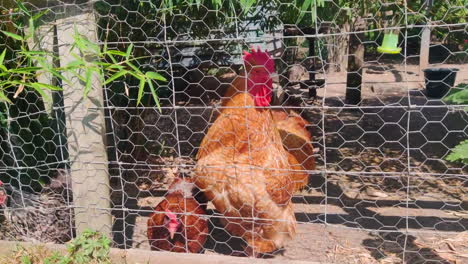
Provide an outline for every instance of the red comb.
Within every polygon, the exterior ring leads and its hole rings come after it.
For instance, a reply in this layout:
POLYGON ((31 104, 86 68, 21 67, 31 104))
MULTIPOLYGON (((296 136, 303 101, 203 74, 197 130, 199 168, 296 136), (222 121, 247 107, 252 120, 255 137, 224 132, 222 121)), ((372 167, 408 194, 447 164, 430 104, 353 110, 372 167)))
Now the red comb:
POLYGON ((0 179, 0 186, 3 186, 3 183, 0 179))
POLYGON ((256 51, 252 46, 250 53, 246 51, 244 51, 244 55, 243 57, 244 61, 248 63, 253 66, 257 66, 262 65, 270 72, 273 73, 275 70, 275 65, 273 59, 267 51, 268 50, 262 51, 260 47, 261 46, 258 46, 256 51))

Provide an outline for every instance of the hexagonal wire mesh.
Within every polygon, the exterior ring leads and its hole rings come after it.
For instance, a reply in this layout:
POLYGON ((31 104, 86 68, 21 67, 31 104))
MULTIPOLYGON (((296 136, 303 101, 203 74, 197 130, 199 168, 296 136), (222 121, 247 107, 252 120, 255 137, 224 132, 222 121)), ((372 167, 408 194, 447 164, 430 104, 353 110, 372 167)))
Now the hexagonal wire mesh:
MULTIPOLYGON (((297 259, 341 263, 406 262, 410 263, 466 261, 468 217, 467 210, 467 167, 461 162, 448 162, 446 158, 454 147, 467 137, 468 119, 464 105, 455 105, 443 99, 468 81, 466 1, 299 1, 217 1, 92 0, 25 1, 24 8, 17 8, 14 1, 1 0, 0 29, 13 33, 29 30, 21 15, 46 11, 35 31, 38 39, 22 46, 4 33, 0 47, 6 50, 5 65, 28 66, 17 62, 15 56, 22 49, 49 51, 58 57, 48 62, 65 72, 73 42, 73 28, 104 49, 132 53, 134 66, 142 72, 155 71, 168 80, 154 82, 158 104, 147 86, 140 95, 140 82, 135 75, 113 79, 101 86, 96 80, 89 100, 80 98, 87 80, 75 79, 68 84, 55 74, 34 75, 39 81, 63 87, 64 91, 53 91, 51 103, 32 88, 15 95, 18 87, 2 87, 3 92, 13 103, 2 103, 0 195, 7 198, 2 203, 2 239, 18 241, 66 242, 87 226, 112 234, 115 246, 212 254, 270 256, 281 259, 297 259), (250 94, 262 95, 257 86, 274 92, 267 109, 255 108, 261 101, 253 101, 250 94), (242 52, 252 46, 266 48, 273 59, 255 51, 250 60, 243 61, 242 52), (393 45, 381 42, 393 32, 400 39, 393 45), (392 51, 402 48, 393 55, 377 52, 379 45, 392 51), (264 70, 272 60, 275 74, 264 70), (229 93, 235 87, 240 93, 229 93)), ((113 64, 115 59, 108 56, 101 61, 113 64)))

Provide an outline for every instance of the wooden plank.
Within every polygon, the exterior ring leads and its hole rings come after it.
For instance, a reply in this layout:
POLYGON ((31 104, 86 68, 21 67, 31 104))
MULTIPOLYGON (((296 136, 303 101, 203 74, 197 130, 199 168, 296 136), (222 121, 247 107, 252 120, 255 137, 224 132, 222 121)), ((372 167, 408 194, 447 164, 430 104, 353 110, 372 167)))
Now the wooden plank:
MULTIPOLYGON (((245 258, 229 256, 208 254, 173 253, 172 252, 156 251, 137 249, 121 249, 111 248, 109 256, 112 264, 139 264, 144 263, 149 264, 172 263, 203 264, 207 263, 226 264, 279 264, 283 263, 292 264, 318 264, 318 262, 295 260, 265 259, 255 258, 245 258)), ((0 241, 0 256, 11 254, 20 246, 24 248, 35 248, 42 247, 51 251, 57 251, 63 254, 67 254, 66 246, 58 244, 43 244, 20 242, 0 241)), ((327 264, 326 262, 320 262, 322 264, 327 264)))
MULTIPOLYGON (((93 87, 86 100, 83 97, 84 85, 69 73, 64 73, 65 77, 71 80, 71 85, 64 83, 64 99, 68 144, 69 149, 75 218, 76 229, 78 234, 87 228, 99 231, 110 237, 112 224, 110 210, 110 192, 107 156, 104 137, 105 133, 105 127, 103 103, 103 90, 97 76, 93 76, 93 87)), ((79 32, 93 42, 97 42, 96 22, 91 9, 86 13, 79 13, 56 20, 57 36, 61 67, 76 59, 71 56, 70 49, 74 41, 75 28, 79 32)))

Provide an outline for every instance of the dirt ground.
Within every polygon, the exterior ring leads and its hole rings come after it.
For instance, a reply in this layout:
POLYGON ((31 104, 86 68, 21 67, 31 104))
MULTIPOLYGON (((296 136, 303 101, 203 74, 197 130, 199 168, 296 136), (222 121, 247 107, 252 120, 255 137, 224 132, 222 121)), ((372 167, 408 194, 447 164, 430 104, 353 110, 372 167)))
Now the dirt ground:
MULTIPOLYGON (((308 188, 293 197, 299 233, 276 258, 339 263, 440 263, 468 263, 468 167, 460 164, 446 162, 443 158, 459 141, 467 137, 468 119, 466 112, 448 107, 441 101, 428 98, 425 94, 417 66, 369 64, 365 69, 361 108, 343 108, 346 77, 343 73, 333 73, 316 77, 327 79, 326 89, 319 89, 316 100, 308 99, 306 90, 294 89, 288 91, 288 106, 295 106, 297 111, 311 123, 309 128, 313 135, 313 146, 319 149, 316 158, 317 170, 312 172, 308 188)), ((163 112, 162 116, 154 112, 137 115, 145 140, 137 153, 124 153, 124 158, 132 158, 121 172, 126 180, 127 201, 125 205, 129 210, 127 215, 126 241, 122 232, 119 237, 129 247, 149 249, 146 237, 146 220, 153 207, 160 201, 177 168, 185 168, 189 175, 197 148, 209 124, 213 108, 207 107, 215 102, 221 92, 214 89, 211 93, 189 94, 188 101, 177 103, 191 107, 163 112), (160 159, 151 154, 151 146, 163 143, 165 147, 160 153, 168 158, 160 159)), ((217 225, 216 215, 212 215, 211 237, 206 246, 205 254, 232 254, 240 245, 233 239, 217 225)), ((459 69, 456 84, 468 82, 468 67, 464 65, 436 65, 459 69)), ((121 193, 115 192, 112 199, 118 204, 122 201, 121 193)), ((124 215, 116 211, 115 217, 123 219, 124 215)), ((224 89, 222 80, 217 89, 224 89)))

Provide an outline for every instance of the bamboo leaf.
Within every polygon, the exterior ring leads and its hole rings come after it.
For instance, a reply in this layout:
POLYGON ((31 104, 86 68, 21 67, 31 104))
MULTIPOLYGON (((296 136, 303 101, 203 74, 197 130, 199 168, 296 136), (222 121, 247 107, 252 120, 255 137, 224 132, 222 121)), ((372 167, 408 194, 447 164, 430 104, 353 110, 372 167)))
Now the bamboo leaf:
POLYGON ((0 65, 4 66, 3 65, 4 59, 6 55, 6 49, 4 49, 2 53, 0 55, 0 65))
POLYGON ((43 88, 55 91, 62 91, 63 89, 57 86, 47 84, 38 82, 34 83, 31 85, 35 85, 40 88, 43 88))
POLYGON ((137 106, 139 105, 143 96, 144 88, 146 83, 146 79, 144 77, 140 77, 140 80, 138 93, 137 102, 137 106))
POLYGON ((33 18, 29 18, 29 32, 28 37, 32 39, 34 39, 34 33, 36 28, 35 25, 35 20, 34 22, 33 18))
POLYGON ((117 64, 118 63, 114 56, 111 55, 113 54, 107 53, 108 57, 111 59, 114 64, 117 64))
POLYGON ((124 57, 126 56, 126 53, 122 52, 123 51, 113 50, 109 50, 105 53, 119 56, 124 57))
POLYGON ((84 65, 84 62, 80 60, 75 60, 71 62, 66 65, 66 68, 76 68, 80 66, 84 65))
POLYGON ((113 81, 121 77, 122 76, 126 75, 129 72, 126 70, 122 70, 109 77, 104 83, 104 84, 108 84, 113 81))
POLYGON ((38 55, 45 56, 52 55, 51 53, 42 51, 28 51, 24 50, 26 51, 22 51, 18 53, 31 56, 34 55, 38 55))
POLYGON ((17 5, 19 8, 20 9, 28 16, 31 16, 31 14, 28 10, 23 4, 22 2, 18 1, 16 1, 17 5))
POLYGON ((143 73, 132 63, 128 61, 126 61, 126 64, 130 67, 138 74, 143 75, 143 73))
POLYGON ((152 82, 154 81, 150 79, 148 79, 147 82, 149 86, 154 100, 157 106, 159 111, 162 112, 158 96, 157 96, 154 86, 152 82))
POLYGON ((157 73, 152 71, 147 71, 145 75, 149 78, 155 80, 166 81, 168 80, 161 75, 157 73))
POLYGON ((24 41, 23 37, 22 37, 19 35, 9 32, 5 31, 0 31, 7 36, 19 41, 24 41))
POLYGON ((49 9, 47 9, 45 10, 40 12, 32 17, 35 21, 42 17, 44 15, 48 13, 49 11, 49 9))
POLYGON ((0 90, 0 99, 9 103, 12 103, 10 99, 6 96, 5 95, 3 91, 4 90, 0 90))
POLYGON ((92 87, 92 75, 94 71, 93 68, 89 68, 86 70, 85 77, 86 75, 85 82, 84 97, 88 97, 87 96, 92 87))
POLYGON ((128 61, 133 50, 133 43, 131 43, 127 49, 126 51, 126 55, 125 56, 128 61))
POLYGON ((71 83, 69 79, 65 77, 60 73, 57 71, 53 69, 49 69, 51 68, 47 69, 47 71, 56 77, 65 82, 69 85, 71 86, 71 83))
POLYGON ((25 84, 26 86, 31 87, 37 91, 44 99, 44 100, 49 101, 51 100, 49 96, 44 92, 42 88, 35 83, 30 83, 32 84, 25 84))
POLYGON ((44 69, 41 67, 22 67, 24 68, 10 69, 9 72, 12 73, 18 73, 29 74, 33 74, 37 72, 39 70, 44 69))

